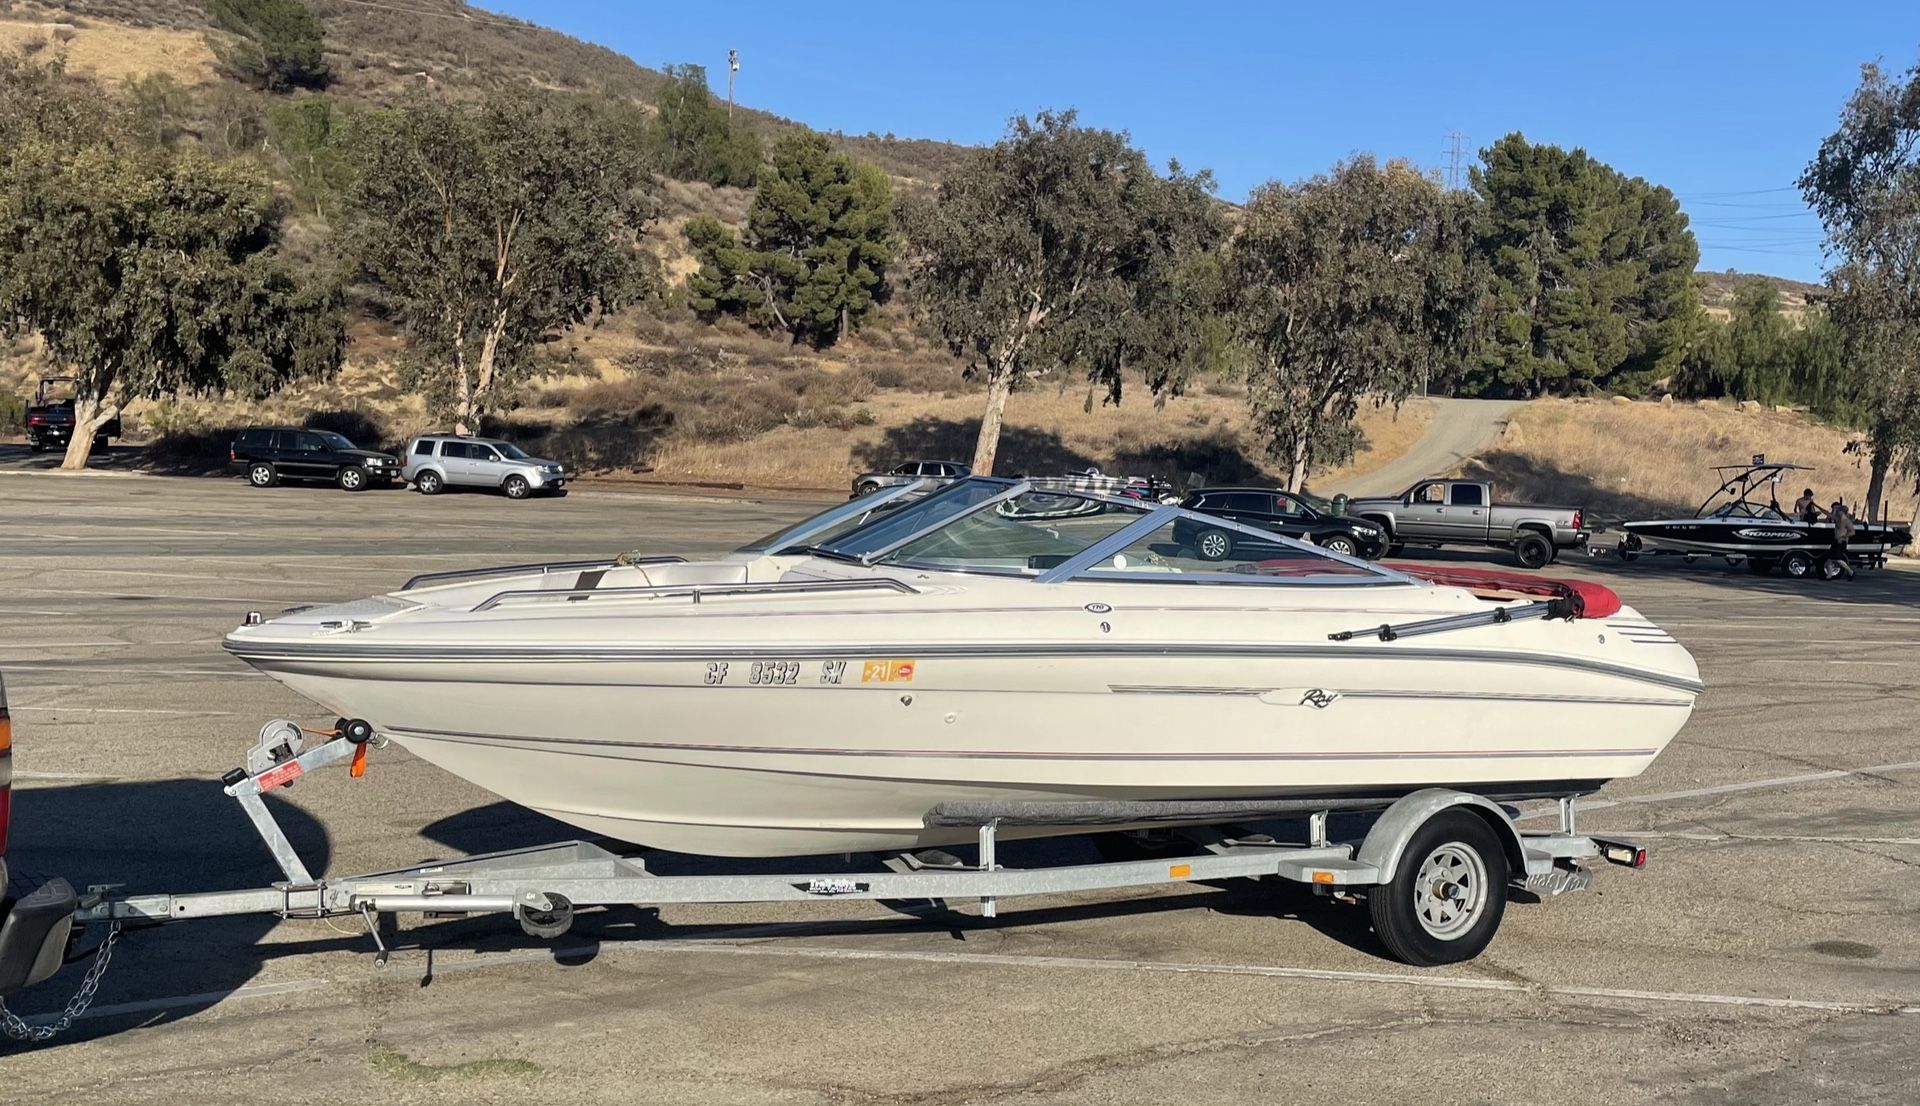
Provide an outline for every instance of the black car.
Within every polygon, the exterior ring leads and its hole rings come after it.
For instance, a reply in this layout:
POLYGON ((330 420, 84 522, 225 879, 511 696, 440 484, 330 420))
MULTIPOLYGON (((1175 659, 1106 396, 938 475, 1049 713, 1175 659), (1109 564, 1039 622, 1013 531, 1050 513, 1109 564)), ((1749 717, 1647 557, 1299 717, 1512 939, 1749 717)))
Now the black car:
POLYGON ((332 482, 347 491, 361 491, 372 485, 391 486, 399 474, 398 460, 393 455, 356 447, 350 440, 332 431, 287 427, 254 427, 241 431, 230 448, 230 468, 243 472, 254 487, 272 487, 282 479, 332 482))
MULTIPOLYGON (((1300 497, 1280 490, 1249 487, 1211 488, 1191 494, 1181 505, 1186 508, 1312 543, 1341 554, 1375 560, 1386 551, 1385 534, 1380 528, 1361 520, 1324 514, 1300 497)), ((1230 530, 1210 528, 1191 519, 1179 519, 1174 526, 1174 540, 1209 560, 1222 560, 1237 553, 1259 553, 1246 548, 1248 539, 1230 530)))

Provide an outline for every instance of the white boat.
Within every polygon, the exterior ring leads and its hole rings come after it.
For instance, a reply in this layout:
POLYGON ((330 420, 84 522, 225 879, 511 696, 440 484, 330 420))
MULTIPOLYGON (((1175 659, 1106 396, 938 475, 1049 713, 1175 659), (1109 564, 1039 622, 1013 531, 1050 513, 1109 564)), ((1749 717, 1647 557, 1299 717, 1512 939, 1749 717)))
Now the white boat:
POLYGON ((226 637, 228 650, 334 713, 363 721, 426 760, 511 801, 609 838, 695 854, 765 856, 912 849, 974 839, 959 811, 1017 813, 1003 837, 1085 832, 1084 822, 1221 822, 1220 803, 1365 807, 1431 785, 1507 799, 1583 794, 1642 771, 1686 722, 1702 684, 1688 651, 1632 609, 1572 620, 1578 601, 1499 595, 1436 584, 1259 531, 1260 560, 1209 561, 1171 541, 1182 508, 1032 488, 1024 482, 973 477, 917 499, 910 487, 855 501, 727 558, 533 566, 418 579, 386 595, 254 621, 226 637), (1064 494, 1087 501, 1072 512, 1057 509, 1064 494), (1027 496, 1044 496, 1045 509, 1021 510, 1027 496))

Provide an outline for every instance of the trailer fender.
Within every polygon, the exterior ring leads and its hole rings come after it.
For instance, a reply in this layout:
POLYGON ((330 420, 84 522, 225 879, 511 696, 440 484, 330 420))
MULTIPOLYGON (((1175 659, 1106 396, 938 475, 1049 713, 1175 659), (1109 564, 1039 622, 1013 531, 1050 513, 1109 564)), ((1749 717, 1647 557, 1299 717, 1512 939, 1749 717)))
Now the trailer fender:
POLYGON ((1523 875, 1528 870, 1519 831, 1500 806, 1482 796, 1441 788, 1427 788, 1404 796, 1387 808, 1371 828, 1357 851, 1355 861, 1377 869, 1379 881, 1384 884, 1393 879, 1405 848, 1412 835, 1432 817, 1448 809, 1463 806, 1482 817, 1494 830, 1501 842, 1512 872, 1523 875))

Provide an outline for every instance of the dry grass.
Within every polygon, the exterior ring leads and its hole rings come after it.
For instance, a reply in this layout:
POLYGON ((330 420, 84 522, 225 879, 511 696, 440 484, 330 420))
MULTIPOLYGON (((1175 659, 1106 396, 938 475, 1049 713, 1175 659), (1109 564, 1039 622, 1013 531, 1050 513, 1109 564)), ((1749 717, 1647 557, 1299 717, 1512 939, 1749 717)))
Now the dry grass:
MULTIPOLYGON (((996 470, 1004 474, 1055 473, 1097 466, 1106 472, 1130 475, 1159 474, 1182 484, 1196 477, 1206 483, 1271 480, 1276 477, 1251 439, 1243 400, 1201 393, 1171 398, 1161 407, 1142 394, 1115 406, 1097 402, 1087 411, 1085 391, 1035 390, 1015 395, 1010 403, 996 470)), ((970 460, 985 398, 975 389, 941 395, 893 390, 879 392, 864 404, 873 415, 873 425, 847 430, 782 426, 747 441, 721 442, 675 439, 664 440, 651 459, 657 478, 735 482, 753 486, 843 488, 853 474, 915 458, 970 460)), ((1392 409, 1365 412, 1360 423, 1371 445, 1348 467, 1315 474, 1312 483, 1328 483, 1382 464, 1401 453, 1431 419, 1431 408, 1415 400, 1396 418, 1392 409)))
POLYGON ((124 77, 160 73, 192 87, 215 79, 215 59, 200 33, 151 27, 137 28, 114 24, 0 21, 0 50, 28 50, 50 55, 56 50, 66 53, 68 73, 93 78, 108 86, 117 86, 124 77))
MULTIPOLYGON (((1744 463, 1753 455, 1815 467, 1805 480, 1780 490, 1783 504, 1792 501, 1804 486, 1814 486, 1823 504, 1843 495, 1850 505, 1863 503, 1869 473, 1841 451, 1853 435, 1787 411, 1744 411, 1722 404, 1540 400, 1519 409, 1496 446, 1466 470, 1496 480, 1511 498, 1580 504, 1606 521, 1692 512, 1715 488, 1711 466, 1744 463)), ((1913 500, 1895 495, 1888 509, 1898 517, 1913 517, 1913 500)), ((1890 480, 1890 492, 1911 490, 1890 480)))

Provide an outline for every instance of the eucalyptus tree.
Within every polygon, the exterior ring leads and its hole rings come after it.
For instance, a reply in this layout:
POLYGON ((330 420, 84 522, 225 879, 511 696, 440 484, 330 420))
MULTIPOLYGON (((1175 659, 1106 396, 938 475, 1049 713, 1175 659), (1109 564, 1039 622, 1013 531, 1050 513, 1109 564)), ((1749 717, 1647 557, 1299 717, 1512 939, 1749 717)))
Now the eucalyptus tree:
POLYGON ((329 375, 345 348, 339 285, 322 275, 296 273, 277 253, 281 206, 265 180, 247 166, 178 153, 132 138, 136 125, 119 106, 68 89, 59 68, 0 58, 0 329, 40 334, 49 359, 76 377, 75 430, 62 467, 85 468, 96 433, 137 398, 223 390, 255 398, 293 379, 329 375))
POLYGON ((1858 373, 1866 437, 1850 448, 1866 455, 1870 468, 1867 513, 1877 512, 1890 471, 1920 476, 1920 65, 1895 78, 1870 63, 1862 67, 1861 83, 1842 110, 1837 130, 1826 138, 1798 182, 1804 197, 1825 224, 1828 254, 1838 263, 1828 273, 1829 311, 1858 373))
POLYGON ((1311 466, 1329 445, 1351 441, 1351 425, 1361 403, 1398 404, 1425 382, 1452 376, 1480 339, 1488 277, 1484 263, 1473 248, 1471 198, 1447 190, 1405 162, 1378 163, 1364 154, 1296 185, 1269 183, 1256 190, 1228 252, 1238 334, 1246 346, 1249 399, 1255 424, 1273 458, 1286 469, 1288 489, 1300 490, 1311 466))
POLYGON ((344 197, 343 241, 363 276, 393 298, 413 339, 402 380, 425 393, 431 409, 449 415, 460 433, 476 431, 483 416, 509 400, 514 386, 531 372, 541 343, 630 302, 653 287, 652 271, 639 245, 651 209, 650 180, 640 151, 614 133, 618 120, 584 101, 563 96, 498 96, 471 107, 424 98, 398 110, 366 113, 356 120, 350 146, 354 172, 344 197))
POLYGON ((991 473, 1010 396, 1036 374, 1074 368, 1107 385, 1117 399, 1121 372, 1138 367, 1152 384, 1171 385, 1192 333, 1167 323, 1184 317, 1194 256, 1217 241, 1223 229, 1208 173, 1188 174, 1175 163, 1159 174, 1125 133, 1080 126, 1072 110, 1013 119, 1007 135, 944 179, 934 199, 907 204, 903 215, 913 262, 907 287, 925 324, 986 383, 986 404, 973 460, 975 472, 991 473))

